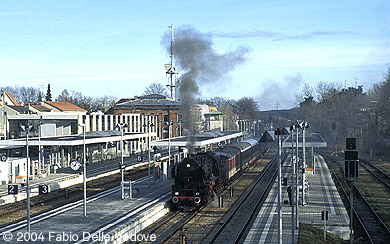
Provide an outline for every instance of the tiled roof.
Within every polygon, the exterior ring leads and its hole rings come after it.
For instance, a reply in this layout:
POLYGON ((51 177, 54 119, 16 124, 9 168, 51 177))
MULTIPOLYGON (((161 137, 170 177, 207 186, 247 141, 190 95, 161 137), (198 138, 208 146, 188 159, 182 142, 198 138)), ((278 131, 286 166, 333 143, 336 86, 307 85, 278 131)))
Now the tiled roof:
POLYGON ((130 101, 119 104, 117 105, 122 106, 178 106, 178 107, 182 104, 178 102, 173 100, 163 99, 138 99, 136 100, 130 101))
POLYGON ((57 109, 57 110, 62 112, 63 111, 75 111, 86 112, 86 110, 79 107, 71 103, 67 102, 59 102, 47 101, 43 101, 45 102, 41 105, 45 106, 45 105, 50 108, 57 109))
POLYGON ((26 114, 30 113, 29 109, 23 106, 18 106, 10 105, 6 105, 10 108, 16 111, 21 114, 26 114))
POLYGON ((41 112, 50 112, 51 110, 51 109, 43 105, 32 105, 30 106, 37 110, 41 112))
POLYGON ((14 105, 19 106, 21 105, 16 101, 12 95, 7 92, 5 92, 6 94, 13 103, 14 105))
MULTIPOLYGON (((10 105, 21 106, 21 104, 17 102, 11 94, 7 92, 5 92, 2 94, 2 98, 0 100, 4 100, 4 105, 5 103, 5 96, 9 97, 7 98, 13 103, 11 104, 7 104, 10 105)), ((1 107, 1 102, 0 105, 1 107)))

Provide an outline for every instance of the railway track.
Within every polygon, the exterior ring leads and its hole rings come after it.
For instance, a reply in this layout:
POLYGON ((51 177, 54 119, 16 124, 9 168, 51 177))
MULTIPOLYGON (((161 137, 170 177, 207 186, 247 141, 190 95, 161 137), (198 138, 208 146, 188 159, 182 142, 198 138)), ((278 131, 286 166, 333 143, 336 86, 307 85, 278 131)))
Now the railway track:
POLYGON ((258 178, 235 205, 231 211, 224 217, 223 222, 217 229, 213 231, 212 235, 206 239, 205 243, 238 243, 244 235, 253 218, 258 213, 259 207, 266 197, 275 179, 277 172, 277 159, 276 156, 258 178))
MULTIPOLYGON (((83 187, 81 183, 67 188, 58 190, 51 192, 47 195, 42 195, 31 198, 31 215, 34 216, 73 202, 83 199, 83 187)), ((27 214, 26 210, 27 200, 22 200, 14 203, 0 206, 0 228, 12 223, 25 219, 27 214)), ((117 174, 98 179, 87 183, 87 196, 89 197, 119 185, 121 178, 121 174, 117 174)), ((147 175, 147 167, 139 167, 141 168, 134 169, 125 173, 125 177, 133 179, 137 179, 147 175)))
MULTIPOLYGON (((238 200, 243 198, 240 193, 246 192, 245 195, 250 195, 250 192, 259 191, 258 187, 263 188, 265 186, 250 186, 255 181, 265 179, 267 176, 272 177, 267 172, 274 167, 273 161, 271 156, 267 156, 267 160, 259 160, 260 162, 255 163, 239 177, 217 197, 207 205, 195 211, 189 212, 184 212, 176 211, 166 216, 149 228, 141 232, 143 234, 154 234, 158 237, 154 243, 179 243, 180 235, 186 234, 187 238, 187 243, 207 243, 208 238, 213 235, 212 230, 216 230, 226 222, 235 222, 237 220, 231 219, 227 221, 226 213, 231 216, 235 215, 232 211, 232 206, 236 206, 235 209, 236 214, 241 214, 237 212, 241 209, 248 210, 247 206, 243 207, 242 203, 244 200, 238 200), (218 206, 218 198, 223 196, 223 207, 218 206)), ((252 198, 252 205, 254 205, 258 199, 259 192, 257 192, 255 198, 252 196, 246 196, 247 199, 252 198)), ((217 235, 222 236, 226 232, 222 232, 217 235)), ((227 225, 223 229, 227 231, 227 225)))
POLYGON ((364 168, 375 178, 379 181, 390 191, 390 176, 386 174, 376 166, 372 163, 363 159, 359 159, 360 165, 364 168))
POLYGON ((331 170, 334 179, 341 190, 343 195, 342 198, 348 202, 346 204, 349 208, 350 204, 350 200, 349 196, 351 191, 353 191, 353 206, 354 220, 359 220, 353 222, 355 231, 359 227, 363 233, 357 232, 355 238, 356 243, 387 243, 390 239, 390 231, 378 215, 371 206, 370 204, 356 186, 350 187, 343 177, 344 173, 343 169, 337 161, 332 158, 325 155, 321 155, 325 158, 328 165, 331 170), (356 225, 356 222, 358 222, 359 226, 356 225))

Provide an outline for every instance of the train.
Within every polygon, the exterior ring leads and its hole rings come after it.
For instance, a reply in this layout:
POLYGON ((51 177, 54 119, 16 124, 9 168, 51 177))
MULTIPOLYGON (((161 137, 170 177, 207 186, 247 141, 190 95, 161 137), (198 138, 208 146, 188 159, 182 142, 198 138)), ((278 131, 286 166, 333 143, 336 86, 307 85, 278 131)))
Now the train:
POLYGON ((269 143, 261 143, 255 139, 247 139, 242 141, 226 145, 212 151, 191 155, 174 165, 172 169, 172 176, 174 180, 172 187, 172 202, 177 209, 183 209, 189 207, 193 207, 198 208, 208 203, 220 192, 241 172, 260 157, 269 147, 269 143))

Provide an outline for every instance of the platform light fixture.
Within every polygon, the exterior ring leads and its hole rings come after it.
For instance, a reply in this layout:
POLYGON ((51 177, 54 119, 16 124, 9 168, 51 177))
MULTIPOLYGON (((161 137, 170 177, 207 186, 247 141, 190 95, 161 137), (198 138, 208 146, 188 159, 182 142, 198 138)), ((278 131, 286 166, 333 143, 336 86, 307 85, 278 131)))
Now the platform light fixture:
POLYGON ((144 126, 145 129, 147 126, 148 142, 148 187, 152 186, 151 185, 150 180, 150 171, 151 173, 150 166, 151 163, 150 158, 150 127, 153 127, 154 125, 149 119, 149 117, 147 121, 145 121, 145 122, 143 126, 144 126))
POLYGON ((124 129, 130 127, 126 124, 124 123, 120 123, 115 126, 116 129, 121 131, 121 140, 120 144, 121 150, 121 163, 120 167, 121 173, 121 198, 123 201, 124 197, 124 173, 125 169, 121 167, 125 167, 124 164, 123 146, 123 139, 124 129))
POLYGON ((38 131, 35 126, 31 126, 25 125, 26 126, 21 126, 15 131, 19 133, 24 132, 26 133, 26 171, 27 169, 26 176, 27 174, 26 183, 27 205, 27 232, 29 233, 29 237, 31 234, 31 229, 30 210, 30 187, 29 183, 30 171, 30 165, 29 160, 30 162, 29 151, 29 133, 32 132, 38 132, 38 131))
POLYGON ((86 217, 87 215, 86 200, 87 196, 86 189, 86 138, 85 140, 86 134, 86 124, 80 123, 79 126, 83 128, 83 216, 86 217))

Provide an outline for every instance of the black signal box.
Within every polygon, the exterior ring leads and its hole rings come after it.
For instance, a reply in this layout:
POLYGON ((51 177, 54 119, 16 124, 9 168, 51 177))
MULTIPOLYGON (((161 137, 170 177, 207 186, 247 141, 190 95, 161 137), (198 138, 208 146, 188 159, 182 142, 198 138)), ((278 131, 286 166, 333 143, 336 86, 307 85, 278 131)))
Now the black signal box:
POLYGON ((346 150, 356 150, 356 138, 346 138, 346 150))
POLYGON ((358 152, 356 151, 345 151, 345 160, 358 160, 358 152))
POLYGON ((353 181, 358 177, 358 161, 353 161, 355 160, 349 161, 346 160, 345 162, 345 166, 344 170, 345 176, 348 180, 353 181))

